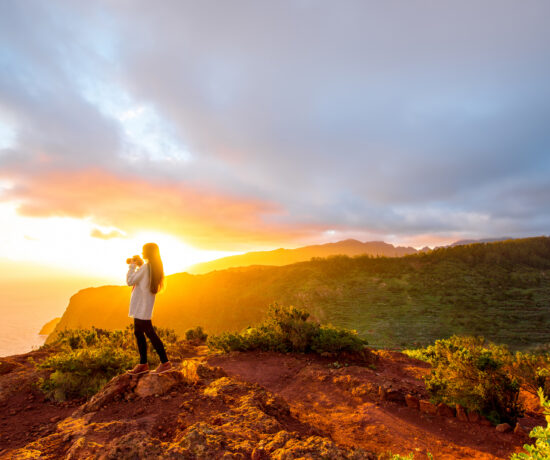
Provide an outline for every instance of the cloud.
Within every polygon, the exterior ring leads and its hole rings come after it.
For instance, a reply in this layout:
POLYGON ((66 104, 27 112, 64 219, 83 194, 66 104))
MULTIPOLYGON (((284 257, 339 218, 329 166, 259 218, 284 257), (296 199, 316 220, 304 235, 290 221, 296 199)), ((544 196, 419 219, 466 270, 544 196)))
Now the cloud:
POLYGON ((89 235, 95 238, 104 239, 106 240, 116 238, 124 238, 125 236, 123 233, 117 230, 113 230, 109 232, 105 233, 100 230, 101 229, 94 228, 89 235))
POLYGON ((89 3, 49 2, 3 3, 0 12, 0 36, 5 64, 0 71, 0 118, 13 130, 8 147, 0 151, 0 171, 14 186, 1 196, 21 203, 18 211, 29 216, 68 215, 93 218, 95 223, 135 232, 141 225, 187 236, 197 245, 229 249, 257 244, 296 244, 327 236, 327 228, 341 235, 381 239, 419 235, 481 237, 497 235, 525 236, 542 232, 550 224, 545 197, 550 189, 550 136, 546 125, 550 115, 548 2, 532 0, 528 9, 512 1, 486 1, 477 5, 388 2, 237 2, 225 3, 167 1, 161 9, 146 1, 106 1, 89 3))
MULTIPOLYGON (((191 188, 176 182, 151 183, 138 176, 118 176, 100 169, 72 172, 56 172, 38 173, 31 177, 19 177, 16 185, 2 195, 1 200, 7 202, 17 202, 19 215, 43 218, 57 216, 84 218, 104 227, 115 227, 130 235, 144 231, 159 231, 182 236, 188 242, 202 248, 220 247, 225 249, 245 247, 249 244, 269 245, 306 235, 313 230, 307 227, 297 229, 286 224, 270 221, 270 217, 285 212, 275 203, 264 202, 248 197, 229 196, 205 189, 191 188)), ((95 230, 92 236, 106 238, 105 234, 95 230)))

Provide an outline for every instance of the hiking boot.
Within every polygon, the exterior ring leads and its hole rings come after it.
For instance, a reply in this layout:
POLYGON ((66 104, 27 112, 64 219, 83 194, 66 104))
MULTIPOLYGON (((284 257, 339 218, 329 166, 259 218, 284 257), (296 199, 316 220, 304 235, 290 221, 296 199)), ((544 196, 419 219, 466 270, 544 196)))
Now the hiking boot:
POLYGON ((137 375, 150 372, 149 371, 149 367, 147 363, 145 364, 140 364, 136 365, 133 369, 127 372, 128 374, 133 375, 137 375))
POLYGON ((150 373, 152 374, 160 374, 173 371, 177 370, 172 366, 172 365, 170 361, 166 361, 168 362, 162 363, 155 369, 155 370, 150 373))

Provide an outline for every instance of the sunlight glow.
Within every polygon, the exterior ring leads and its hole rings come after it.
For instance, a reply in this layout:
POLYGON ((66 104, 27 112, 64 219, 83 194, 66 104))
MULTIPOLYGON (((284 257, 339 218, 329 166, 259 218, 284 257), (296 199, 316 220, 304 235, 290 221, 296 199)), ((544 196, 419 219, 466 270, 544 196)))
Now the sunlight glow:
POLYGON ((235 254, 234 252, 211 251, 197 249, 187 244, 178 237, 158 232, 145 232, 125 237, 123 230, 99 226, 90 219, 81 219, 65 217, 31 218, 18 215, 16 211, 16 204, 0 204, 0 219, 3 223, 2 236, 0 243, 0 256, 16 262, 26 262, 40 264, 56 269, 62 269, 78 274, 112 279, 114 284, 124 284, 127 266, 126 259, 135 254, 141 254, 144 243, 153 242, 158 243, 166 274, 181 272, 193 264, 235 254), (105 239, 90 236, 94 230, 105 235, 122 235, 105 239))

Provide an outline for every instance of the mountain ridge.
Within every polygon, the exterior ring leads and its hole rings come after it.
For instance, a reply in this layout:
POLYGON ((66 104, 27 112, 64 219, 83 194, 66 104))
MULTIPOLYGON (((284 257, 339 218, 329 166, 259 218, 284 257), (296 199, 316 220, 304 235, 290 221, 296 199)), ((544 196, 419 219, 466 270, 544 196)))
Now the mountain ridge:
POLYGON ((418 252, 414 247, 397 246, 381 241, 362 242, 355 239, 347 239, 338 242, 310 245, 293 249, 280 248, 268 251, 254 251, 243 254, 224 257, 216 260, 192 265, 187 272, 194 274, 201 274, 216 270, 221 270, 237 266, 268 265, 279 266, 308 260, 314 257, 326 257, 332 255, 346 255, 350 256, 361 255, 366 255, 392 257, 400 257, 418 252))
MULTIPOLYGON (((550 313, 546 307, 550 298, 550 278, 544 272, 550 265, 550 237, 537 237, 518 240, 450 247, 398 258, 358 256, 334 256, 281 266, 260 266, 238 267, 196 275, 181 273, 167 276, 167 291, 159 296, 154 308, 154 324, 172 328, 181 335, 191 327, 203 326, 209 334, 242 329, 261 320, 270 303, 293 305, 308 310, 317 320, 352 329, 357 329, 360 335, 378 347, 396 347, 430 343, 435 339, 456 333, 483 335, 498 342, 521 348, 550 341, 550 328, 540 328, 541 324, 550 324, 550 313)), ((46 342, 59 330, 78 327, 124 328, 133 320, 127 316, 131 288, 127 286, 106 286, 82 290, 73 296, 63 316, 46 342)))

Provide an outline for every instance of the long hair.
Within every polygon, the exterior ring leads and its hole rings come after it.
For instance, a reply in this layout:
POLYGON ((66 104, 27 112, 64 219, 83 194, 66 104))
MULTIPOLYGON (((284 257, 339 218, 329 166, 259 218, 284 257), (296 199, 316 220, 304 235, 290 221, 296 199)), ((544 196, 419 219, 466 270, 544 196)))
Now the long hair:
POLYGON ((155 294, 163 290, 165 281, 163 265, 160 255, 158 245, 154 243, 148 243, 143 246, 143 257, 148 260, 150 273, 150 289, 151 293, 155 294))

